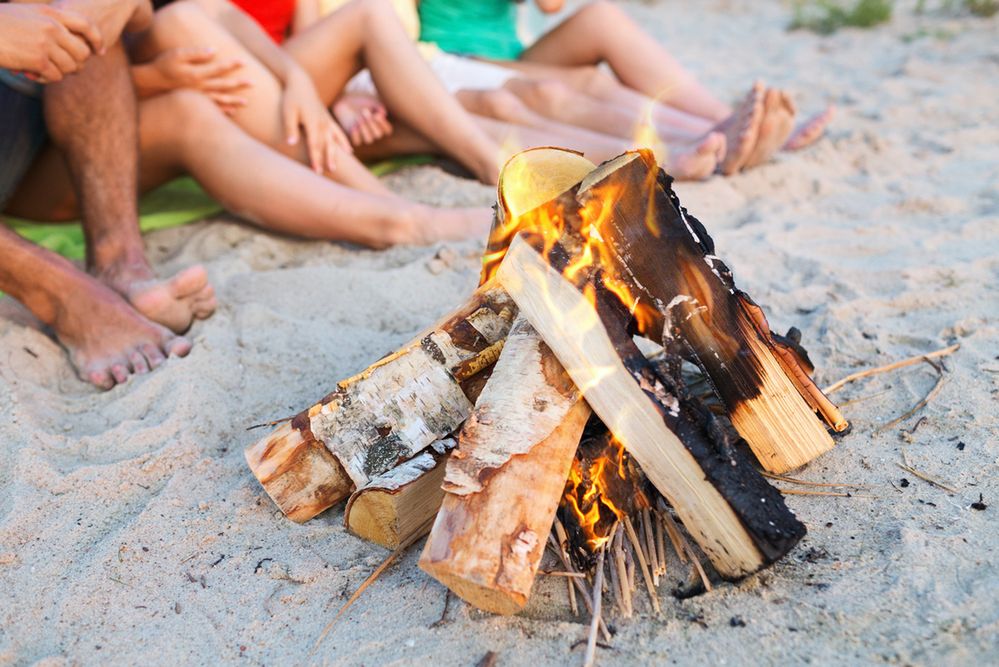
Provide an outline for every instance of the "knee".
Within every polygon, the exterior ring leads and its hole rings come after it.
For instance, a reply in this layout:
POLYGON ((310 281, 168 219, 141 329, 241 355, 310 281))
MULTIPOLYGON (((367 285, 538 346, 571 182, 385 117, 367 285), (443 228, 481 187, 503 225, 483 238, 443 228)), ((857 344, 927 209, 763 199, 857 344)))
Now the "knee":
POLYGON ((557 80, 540 80, 531 82, 529 94, 534 99, 543 106, 547 108, 559 108, 568 103, 571 92, 568 86, 557 80))
POLYGON ((198 27, 204 24, 210 18, 203 8, 194 2, 183 0, 178 2, 174 2, 157 11, 154 16, 153 29, 173 34, 189 35, 198 27))
POLYGON ((609 0, 594 0, 583 7, 577 12, 577 16, 590 20, 594 20, 604 22, 610 20, 614 20, 624 15, 622 11, 619 7, 609 0))
POLYGON ((517 116, 519 112, 523 110, 523 106, 520 100, 512 93, 506 90, 500 89, 495 90, 484 91, 481 98, 481 102, 488 116, 502 120, 510 120, 517 116))
POLYGON ((618 84, 615 78, 598 66, 586 66, 573 69, 572 75, 574 82, 579 89, 588 93, 593 94, 607 90, 618 84))

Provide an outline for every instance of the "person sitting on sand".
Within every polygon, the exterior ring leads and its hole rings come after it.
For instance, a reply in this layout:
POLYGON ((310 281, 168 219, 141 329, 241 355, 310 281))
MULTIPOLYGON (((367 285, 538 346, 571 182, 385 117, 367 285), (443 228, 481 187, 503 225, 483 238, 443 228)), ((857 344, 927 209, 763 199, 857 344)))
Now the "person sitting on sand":
MULTIPOLYGON (((396 196, 355 159, 306 72, 262 34, 256 24, 237 11, 230 17, 243 38, 262 46, 266 66, 239 49, 242 62, 234 64, 229 47, 240 43, 193 2, 181 1, 156 11, 151 28, 132 40, 139 63, 131 68, 139 96, 139 190, 145 192, 185 173, 191 175, 226 208, 267 229, 301 237, 355 242, 379 248, 401 243, 425 244, 443 240, 485 237, 492 217, 488 207, 446 209, 421 204, 396 196), (197 47, 180 46, 181 39, 192 40, 197 47), (204 26, 214 27, 210 34, 201 31, 204 26)), ((397 96, 406 98, 403 111, 415 117, 422 128, 467 157, 466 165, 478 169, 483 178, 495 180, 500 148, 471 123, 459 105, 435 105, 436 112, 418 113, 419 105, 436 96, 446 97, 422 61, 403 52, 384 66, 391 68, 409 59, 414 69, 407 80, 424 81, 419 94, 398 90, 397 96)), ((6 208, 9 213, 37 220, 71 220, 81 207, 58 145, 47 148, 36 160, 6 208)), ((363 42, 344 39, 344 48, 354 48, 353 54, 345 57, 340 77, 347 78, 363 64, 359 53, 363 42)), ((366 9, 358 14, 359 20, 373 24, 366 9)))
MULTIPOLYGON (((591 1, 526 49, 518 39, 516 23, 516 3, 511 0, 419 0, 420 38, 452 53, 482 58, 515 69, 535 82, 506 84, 528 107, 544 116, 626 137, 647 113, 653 128, 668 142, 698 142, 713 131, 725 134, 727 147, 718 170, 727 175, 764 163, 779 149, 796 150, 817 140, 833 116, 832 106, 795 128, 796 108, 787 92, 755 85, 735 109, 715 97, 663 47, 615 5, 605 0, 591 1), (612 75, 597 67, 606 63, 612 75)), ((565 0, 535 0, 538 7, 547 14, 562 10, 565 0)))
MULTIPOLYGON (((631 135, 611 136, 597 127, 586 128, 543 116, 531 110, 502 85, 515 78, 518 90, 528 89, 531 82, 514 70, 485 62, 455 57, 420 43, 420 51, 442 83, 472 115, 478 125, 494 139, 504 145, 534 146, 555 144, 574 147, 597 161, 609 159, 637 146, 631 135)), ((275 42, 289 44, 289 50, 300 62, 320 63, 331 55, 323 52, 324 45, 337 43, 339 34, 351 28, 348 18, 357 3, 344 0, 233 0, 236 4, 254 18, 275 42), (290 45, 307 32, 314 36, 306 45, 290 45)), ((403 122, 395 128, 387 121, 385 109, 378 100, 379 91, 369 70, 364 70, 345 85, 345 94, 333 103, 332 111, 351 138, 359 155, 366 159, 379 159, 414 152, 436 152, 438 147, 422 138, 403 122)), ((672 142, 668 147, 655 140, 651 146, 671 173, 681 179, 700 179, 711 174, 724 151, 725 138, 720 134, 709 132, 697 139, 672 142)), ((415 42, 420 29, 414 0, 393 0, 392 5, 408 37, 415 42)), ((384 16, 390 3, 381 1, 384 16)), ((374 46, 384 48, 385 42, 378 41, 374 46)))
POLYGON ((80 378, 104 389, 160 366, 170 355, 185 356, 192 347, 189 340, 177 334, 187 330, 193 319, 208 317, 216 307, 214 294, 202 267, 192 267, 165 281, 157 280, 144 254, 138 227, 136 194, 137 152, 134 96, 119 35, 146 27, 152 14, 148 0, 122 0, 114 3, 95 0, 68 0, 57 7, 40 4, 0 4, 0 69, 0 104, 0 212, 46 139, 59 148, 65 157, 69 184, 80 203, 87 242, 87 273, 68 261, 23 239, 0 223, 0 290, 18 300, 52 331, 66 351, 80 378))

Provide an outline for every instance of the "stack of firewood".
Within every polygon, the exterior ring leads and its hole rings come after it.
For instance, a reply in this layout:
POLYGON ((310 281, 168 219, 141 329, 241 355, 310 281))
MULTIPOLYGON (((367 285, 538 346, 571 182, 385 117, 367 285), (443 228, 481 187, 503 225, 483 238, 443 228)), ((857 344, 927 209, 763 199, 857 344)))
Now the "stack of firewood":
POLYGON ((666 565, 668 544, 683 561, 695 563, 705 586, 711 587, 699 556, 717 577, 733 581, 762 569, 790 551, 806 531, 760 472, 781 473, 797 468, 834 447, 830 431, 844 431, 847 421, 811 380, 812 366, 796 337, 773 334, 761 309, 736 285, 702 224, 681 206, 667 177, 647 151, 631 152, 597 167, 570 150, 532 149, 512 158, 501 176, 496 221, 484 261, 482 285, 461 308, 399 350, 338 385, 332 393, 246 450, 247 463, 286 516, 301 523, 346 499, 345 524, 351 532, 392 549, 430 532, 419 566, 472 605, 498 613, 515 613, 526 605, 547 544, 565 566, 573 606, 578 592, 589 607, 607 572, 619 609, 631 614, 625 593, 643 579, 651 595, 666 565), (709 395, 690 386, 691 363, 697 368, 709 395))

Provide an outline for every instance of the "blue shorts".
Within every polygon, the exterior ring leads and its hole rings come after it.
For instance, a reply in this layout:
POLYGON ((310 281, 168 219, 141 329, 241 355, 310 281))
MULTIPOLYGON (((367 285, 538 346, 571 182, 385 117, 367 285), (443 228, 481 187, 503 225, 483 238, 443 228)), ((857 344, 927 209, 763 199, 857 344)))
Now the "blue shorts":
POLYGON ((14 193, 47 137, 41 95, 41 86, 6 70, 0 69, 0 213, 14 193))

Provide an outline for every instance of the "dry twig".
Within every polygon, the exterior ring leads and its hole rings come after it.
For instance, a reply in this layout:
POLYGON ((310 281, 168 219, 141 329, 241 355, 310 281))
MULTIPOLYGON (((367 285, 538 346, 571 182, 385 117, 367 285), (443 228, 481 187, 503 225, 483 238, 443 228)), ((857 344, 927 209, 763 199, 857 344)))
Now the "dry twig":
POLYGON ((425 522, 423 527, 399 545, 365 580, 348 600, 340 609, 336 615, 327 625, 317 640, 310 654, 311 656, 317 650, 326 636, 342 616, 360 597, 367 588, 375 581, 413 544, 425 535, 426 531, 434 519, 432 518, 425 522))
POLYGON ((594 663, 598 628, 602 620, 601 616, 604 560, 606 549, 606 544, 600 550, 596 567, 596 571, 594 579, 592 606, 592 615, 586 651, 583 663, 584 667, 591 667, 594 663))
POLYGON ((944 383, 944 375, 938 370, 939 375, 936 382, 931 390, 916 404, 912 408, 902 415, 884 424, 876 429, 878 432, 886 430, 910 417, 929 403, 941 390, 944 383))
POLYGON ((828 395, 838 390, 847 384, 856 380, 916 364, 922 361, 927 361, 930 359, 947 356, 960 349, 960 343, 955 344, 923 355, 918 355, 882 366, 863 370, 853 373, 830 385, 823 389, 823 393, 828 395))
POLYGON ((926 474, 921 472, 910 466, 904 463, 901 463, 895 462, 900 468, 921 479, 950 493, 957 493, 956 490, 944 483, 926 474))
POLYGON ((760 472, 764 477, 778 481, 806 486, 838 488, 853 488, 858 489, 869 488, 868 485, 837 483, 831 483, 815 482, 788 477, 767 472, 761 470, 760 472))

